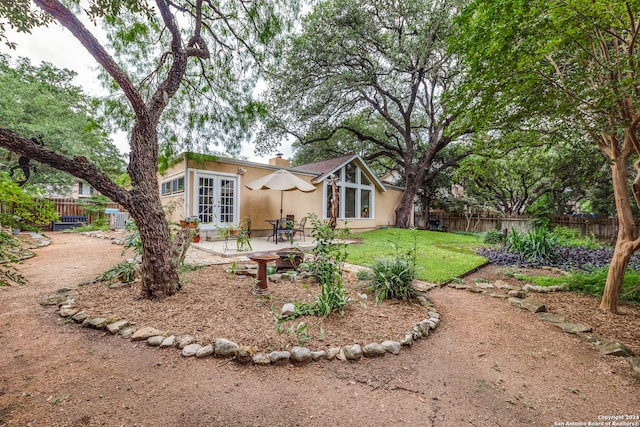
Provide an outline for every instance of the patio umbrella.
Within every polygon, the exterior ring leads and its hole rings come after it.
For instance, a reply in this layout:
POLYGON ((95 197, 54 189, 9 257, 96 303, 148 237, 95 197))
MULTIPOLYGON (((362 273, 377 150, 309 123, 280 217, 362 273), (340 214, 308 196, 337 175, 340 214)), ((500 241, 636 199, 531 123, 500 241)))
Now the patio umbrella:
POLYGON ((261 190, 268 189, 281 191, 281 198, 280 215, 282 218, 283 206, 283 195, 284 191, 290 191, 297 190, 305 192, 311 192, 316 190, 316 187, 284 169, 281 169, 264 177, 263 177, 244 185, 251 190, 261 190))

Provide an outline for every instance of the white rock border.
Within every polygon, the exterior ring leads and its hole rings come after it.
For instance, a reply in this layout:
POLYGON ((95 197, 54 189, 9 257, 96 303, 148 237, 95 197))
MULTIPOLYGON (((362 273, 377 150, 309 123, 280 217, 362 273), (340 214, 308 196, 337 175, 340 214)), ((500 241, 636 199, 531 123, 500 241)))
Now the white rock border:
POLYGON ((335 347, 328 350, 312 350, 305 347, 294 347, 289 351, 275 351, 268 354, 255 352, 251 345, 239 345, 224 338, 218 338, 212 343, 196 343, 194 338, 189 335, 176 336, 150 326, 137 327, 134 323, 116 316, 108 317, 93 316, 74 304, 73 289, 65 288, 68 293, 64 302, 59 304, 49 304, 58 306, 58 314, 62 317, 88 328, 102 330, 132 341, 145 341, 149 347, 178 349, 184 357, 206 358, 210 357, 231 359, 241 364, 252 364, 256 366, 273 365, 304 365, 311 362, 336 360, 354 362, 364 359, 382 357, 388 354, 398 355, 402 347, 409 348, 418 340, 427 338, 430 331, 434 330, 440 322, 440 315, 424 293, 420 291, 417 301, 427 310, 426 317, 415 324, 400 341, 386 340, 381 343, 368 343, 363 346, 357 343, 348 344, 341 347, 335 347))

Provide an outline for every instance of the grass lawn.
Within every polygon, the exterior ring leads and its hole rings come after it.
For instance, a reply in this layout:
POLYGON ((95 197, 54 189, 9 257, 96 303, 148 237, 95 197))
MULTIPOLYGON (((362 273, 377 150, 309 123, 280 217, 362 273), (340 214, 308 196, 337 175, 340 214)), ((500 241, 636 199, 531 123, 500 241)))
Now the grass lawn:
POLYGON ((351 237, 361 239, 361 244, 355 244, 349 245, 347 262, 354 264, 370 266, 374 260, 385 257, 395 257, 408 258, 407 253, 416 247, 417 279, 438 283, 446 281, 458 276, 486 262, 485 258, 476 254, 474 248, 482 245, 480 236, 418 230, 388 229, 381 229, 362 233, 354 233, 351 237))

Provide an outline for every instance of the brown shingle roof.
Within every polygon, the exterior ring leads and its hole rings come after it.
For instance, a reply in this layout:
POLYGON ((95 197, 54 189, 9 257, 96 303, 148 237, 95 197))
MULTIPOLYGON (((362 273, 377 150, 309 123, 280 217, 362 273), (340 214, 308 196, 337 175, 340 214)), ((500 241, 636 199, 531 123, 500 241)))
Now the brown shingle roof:
POLYGON ((334 170, 348 161, 356 155, 353 154, 348 155, 323 161, 297 166, 291 169, 296 170, 305 171, 309 171, 317 173, 316 178, 327 174, 334 170))

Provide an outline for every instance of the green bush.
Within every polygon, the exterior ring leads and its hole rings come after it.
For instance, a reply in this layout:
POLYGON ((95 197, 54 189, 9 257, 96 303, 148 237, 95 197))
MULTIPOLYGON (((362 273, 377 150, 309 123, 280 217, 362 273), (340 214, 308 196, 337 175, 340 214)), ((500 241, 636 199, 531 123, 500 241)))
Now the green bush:
POLYGON ((546 228, 539 227, 525 233, 520 233, 513 229, 507 237, 506 247, 509 252, 521 255, 525 257, 532 262, 557 259, 558 254, 557 244, 554 237, 546 228))
MULTIPOLYGON (((527 276, 520 278, 525 280, 530 281, 542 286, 547 286, 567 284, 571 291, 594 296, 600 298, 602 297, 608 273, 608 268, 602 268, 588 272, 578 272, 565 277, 527 276)), ((625 274, 622 290, 620 294, 620 300, 636 304, 640 304, 640 272, 628 269, 625 274)))
POLYGON ((567 227, 556 227, 551 234, 558 245, 576 247, 580 246, 589 248, 590 249, 596 249, 604 246, 596 240, 593 236, 582 236, 579 230, 567 227))
POLYGON ((496 244, 503 243, 504 241, 504 236, 500 231, 494 230, 493 231, 489 231, 484 234, 483 242, 489 244, 496 244))
POLYGON ((387 298, 406 300, 410 299, 416 296, 417 291, 413 286, 413 282, 416 276, 416 271, 414 265, 410 262, 404 259, 396 258, 383 258, 375 261, 372 267, 372 272, 370 276, 370 285, 369 289, 375 293, 376 302, 378 303, 387 298))

